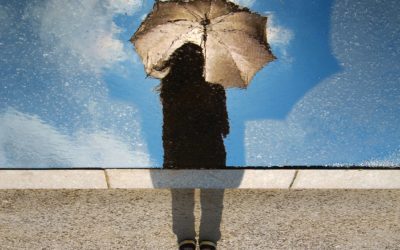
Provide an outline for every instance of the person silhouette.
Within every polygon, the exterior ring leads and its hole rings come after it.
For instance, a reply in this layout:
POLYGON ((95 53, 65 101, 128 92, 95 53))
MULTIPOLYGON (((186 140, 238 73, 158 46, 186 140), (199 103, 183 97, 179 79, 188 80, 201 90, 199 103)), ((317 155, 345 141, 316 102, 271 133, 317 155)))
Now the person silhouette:
MULTIPOLYGON (((164 169, 221 169, 226 168, 226 153, 223 139, 229 134, 229 124, 226 103, 226 96, 224 88, 220 85, 206 82, 203 75, 204 63, 204 57, 200 46, 190 43, 186 43, 174 52, 169 61, 170 71, 166 77, 162 79, 160 89, 160 97, 163 108, 163 127, 164 169)), ((195 249, 196 245, 194 223, 194 189, 171 189, 173 217, 173 230, 177 237, 180 249, 195 249)), ((202 210, 199 235, 200 249, 216 249, 216 244, 221 237, 219 226, 221 221, 224 193, 224 189, 202 189, 200 198, 202 210)))
POLYGON ((220 85, 206 82, 203 76, 204 60, 201 47, 191 43, 187 43, 175 51, 171 57, 169 62, 170 66, 170 72, 162 81, 160 95, 163 107, 163 128, 164 168, 169 169, 176 169, 189 168, 193 169, 205 168, 209 168, 213 169, 226 167, 226 153, 223 140, 229 133, 229 127, 228 116, 226 106, 226 97, 224 88, 220 85))

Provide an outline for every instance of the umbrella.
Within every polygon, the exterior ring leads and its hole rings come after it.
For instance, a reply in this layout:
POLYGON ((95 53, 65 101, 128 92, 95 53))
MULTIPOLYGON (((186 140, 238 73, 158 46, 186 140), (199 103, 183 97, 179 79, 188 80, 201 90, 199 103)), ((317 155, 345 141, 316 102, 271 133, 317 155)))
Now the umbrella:
POLYGON ((170 72, 169 59, 176 49, 187 43, 192 43, 201 46, 205 62, 203 76, 207 82, 219 84, 226 88, 233 87, 245 88, 250 82, 254 75, 265 65, 275 59, 270 49, 267 39, 266 31, 267 17, 259 15, 226 0, 173 0, 169 1, 156 1, 152 11, 143 22, 131 39, 145 66, 145 70, 149 76, 162 79, 170 72))

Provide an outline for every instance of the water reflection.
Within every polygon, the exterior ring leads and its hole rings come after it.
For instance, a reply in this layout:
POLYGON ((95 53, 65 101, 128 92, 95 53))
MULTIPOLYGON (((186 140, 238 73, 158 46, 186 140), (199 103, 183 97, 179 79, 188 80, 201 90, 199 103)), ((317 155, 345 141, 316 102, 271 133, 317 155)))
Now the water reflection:
POLYGON ((119 30, 113 18, 129 9, 128 15, 138 9, 127 1, 92 1, 22 0, 20 1, 0 1, 0 167, 10 168, 103 167, 149 167, 154 165, 150 160, 146 143, 142 136, 142 125, 139 120, 139 111, 136 106, 110 97, 107 79, 102 76, 104 71, 118 72, 117 68, 132 53, 130 47, 123 45, 123 40, 118 38, 119 30))
POLYGON ((160 95, 163 107, 163 135, 164 157, 164 168, 217 168, 225 167, 226 161, 226 153, 223 140, 229 133, 229 125, 228 116, 226 108, 226 99, 224 87, 206 82, 203 76, 204 60, 201 47, 195 44, 187 43, 181 47, 171 56, 170 63, 171 69, 169 73, 161 82, 160 95))
MULTIPOLYGON (((130 7, 134 1, 91 1, 22 0, 18 1, 0 1, 0 165, 5 168, 22 167, 156 167, 162 166, 161 111, 157 95, 151 90, 159 81, 145 79, 142 65, 123 60, 134 58, 131 54, 133 50, 128 40, 141 21, 140 17, 149 10, 130 7)), ((274 15, 275 31, 282 27, 293 32, 294 37, 287 47, 283 42, 271 45, 281 60, 285 51, 291 61, 278 60, 259 73, 247 91, 233 90, 227 95, 230 114, 230 134, 226 142, 227 162, 231 165, 267 166, 271 165, 352 164, 394 166, 399 164, 399 91, 399 6, 396 0, 368 1, 311 1, 307 0, 285 1, 256 1, 252 8, 260 13, 267 11, 274 15), (340 73, 335 57, 343 68, 340 73), (275 50, 283 45, 282 54, 275 50)), ((148 2, 146 9, 153 4, 148 2)))

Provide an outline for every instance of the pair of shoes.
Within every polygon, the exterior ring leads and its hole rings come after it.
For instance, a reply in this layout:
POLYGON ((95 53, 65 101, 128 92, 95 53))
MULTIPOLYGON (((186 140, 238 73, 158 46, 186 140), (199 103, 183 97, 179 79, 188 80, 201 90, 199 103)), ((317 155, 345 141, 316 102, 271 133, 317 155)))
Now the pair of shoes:
POLYGON ((210 241, 201 241, 199 247, 200 245, 200 250, 216 250, 217 245, 214 242, 210 241))
POLYGON ((179 250, 196 250, 196 241, 194 240, 185 240, 179 243, 179 250))

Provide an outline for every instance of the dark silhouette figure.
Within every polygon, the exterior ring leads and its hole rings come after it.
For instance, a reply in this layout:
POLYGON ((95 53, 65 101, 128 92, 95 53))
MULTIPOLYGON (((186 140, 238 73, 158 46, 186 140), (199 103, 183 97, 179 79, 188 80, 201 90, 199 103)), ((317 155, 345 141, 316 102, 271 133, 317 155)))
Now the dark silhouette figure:
MULTIPOLYGON (((164 169, 217 169, 226 168, 226 153, 223 138, 229 134, 229 124, 227 111, 225 90, 222 86, 206 82, 203 76, 204 60, 201 47, 188 42, 174 52, 169 62, 171 69, 169 73, 161 82, 160 95, 163 107, 163 120, 164 169)), ((173 217, 173 230, 177 237, 178 243, 184 240, 196 238, 194 211, 194 189, 171 189, 173 217)), ((201 219, 199 241, 212 241, 216 243, 221 238, 220 227, 223 205, 224 189, 201 189, 201 199, 202 217, 201 219)))
POLYGON ((226 153, 223 140, 229 133, 229 127, 228 116, 226 106, 226 97, 224 88, 221 85, 213 84, 206 82, 203 76, 204 60, 201 47, 190 43, 187 43, 174 52, 170 60, 170 65, 171 69, 169 73, 162 81, 160 95, 163 107, 163 136, 164 158, 164 168, 171 169, 194 168, 206 168, 210 169, 219 168, 224 168, 226 165, 226 153))

